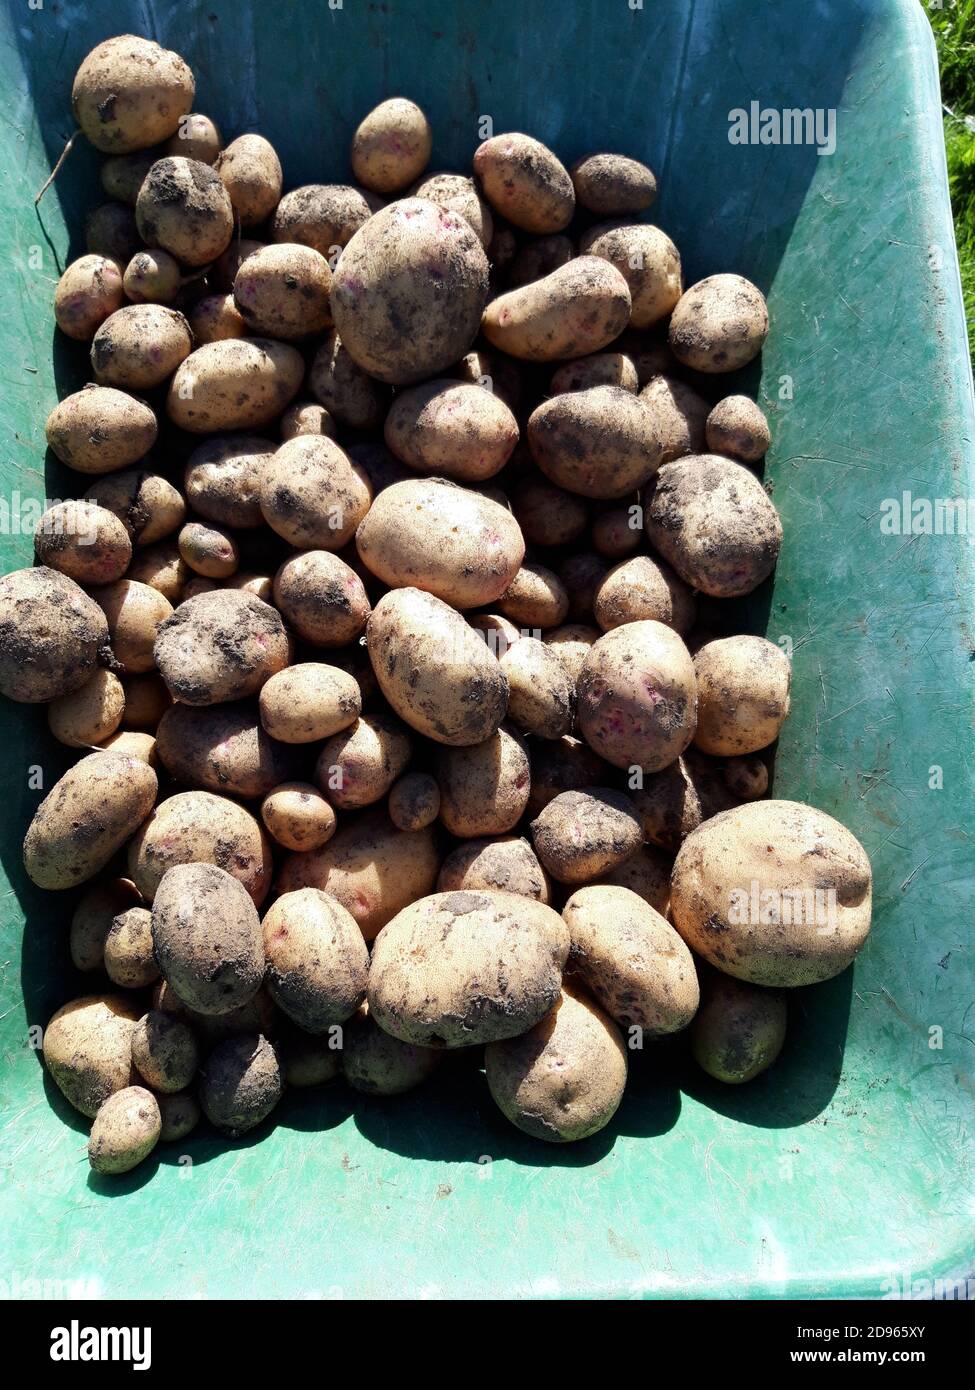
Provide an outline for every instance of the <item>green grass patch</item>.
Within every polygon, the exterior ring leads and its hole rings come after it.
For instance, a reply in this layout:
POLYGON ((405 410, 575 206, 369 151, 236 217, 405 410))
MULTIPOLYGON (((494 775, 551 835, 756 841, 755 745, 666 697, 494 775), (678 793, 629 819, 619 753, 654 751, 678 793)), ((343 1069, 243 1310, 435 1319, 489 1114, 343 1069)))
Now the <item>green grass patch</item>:
POLYGON ((938 48, 944 106, 944 126, 950 188, 969 336, 970 348, 975 352, 975 0, 921 0, 932 25, 938 48))

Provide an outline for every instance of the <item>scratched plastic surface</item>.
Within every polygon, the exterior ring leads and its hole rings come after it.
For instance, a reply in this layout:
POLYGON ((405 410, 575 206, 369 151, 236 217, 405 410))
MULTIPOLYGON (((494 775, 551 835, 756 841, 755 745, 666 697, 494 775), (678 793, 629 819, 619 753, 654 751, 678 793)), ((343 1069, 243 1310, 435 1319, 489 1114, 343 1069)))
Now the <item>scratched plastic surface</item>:
MULTIPOLYGON (((97 40, 130 28, 181 50, 198 75, 197 107, 215 116, 226 137, 259 128, 281 151, 287 185, 347 177, 346 148, 355 120, 384 95, 407 93, 429 110, 436 135, 433 167, 467 168, 481 115, 545 139, 567 160, 600 146, 649 159, 663 188, 654 218, 679 241, 689 280, 727 269, 750 275, 768 294, 774 330, 761 366, 760 391, 774 430, 767 471, 786 529, 774 590, 751 607, 754 629, 795 642, 794 704, 777 759, 776 794, 812 802, 846 821, 871 852, 876 878, 876 926, 854 971, 795 1000, 787 1054, 770 1075, 739 1091, 708 1084, 667 1053, 634 1057, 630 1090, 614 1124, 598 1138, 566 1149, 533 1145, 496 1116, 474 1058, 457 1058, 438 1085, 388 1104, 353 1099, 341 1089, 287 1098, 270 1126, 237 1143, 196 1136, 112 1184, 88 1176, 84 1128, 47 1084, 27 1032, 79 989, 66 960, 70 900, 33 891, 21 870, 19 842, 40 793, 28 789, 28 765, 41 764, 49 783, 66 759, 44 736, 43 712, 4 704, 2 779, 0 1279, 76 1281, 93 1296, 690 1296, 883 1295, 913 1280, 970 1272, 975 1218, 972 1118, 975 1033, 972 980, 972 552, 965 538, 882 536, 878 517, 884 498, 970 495, 973 410, 944 171, 934 50, 917 0, 836 0, 756 6, 751 0, 656 4, 467 0, 274 6, 250 0, 165 5, 47 0, 42 11, 11 3, 2 20, 2 211, 0 454, 5 494, 65 496, 65 478, 45 465, 42 424, 55 399, 79 381, 79 357, 55 339, 50 302, 57 271, 98 194, 95 156, 78 149, 36 215, 32 198, 71 127, 67 97, 76 63, 97 40), (728 112, 750 103, 837 109, 837 151, 728 143, 728 112), (943 767, 943 789, 928 789, 933 765, 943 767)), ((3 570, 31 562, 28 535, 2 535, 3 570)))

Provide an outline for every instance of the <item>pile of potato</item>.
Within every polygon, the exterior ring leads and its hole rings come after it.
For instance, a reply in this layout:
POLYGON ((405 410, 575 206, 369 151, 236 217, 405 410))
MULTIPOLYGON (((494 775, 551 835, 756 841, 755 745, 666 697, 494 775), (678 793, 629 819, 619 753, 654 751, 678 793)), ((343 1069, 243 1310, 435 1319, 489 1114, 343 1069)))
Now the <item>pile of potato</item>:
POLYGON ((205 1118, 229 1136, 261 1124, 288 1087, 344 1080, 367 1094, 392 1096, 425 1082, 451 1048, 482 1048, 488 1088, 501 1111, 525 1133, 550 1142, 582 1139, 609 1123, 623 1096, 629 1063, 652 1066, 653 1040, 686 1030, 692 1055, 713 1078, 742 1083, 770 1066, 785 1041, 786 990, 827 979, 849 965, 870 928, 871 866, 857 839, 822 811, 767 796, 770 752, 789 710, 790 661, 776 644, 735 630, 731 601, 765 582, 780 553, 781 521, 756 471, 770 442, 762 410, 721 381, 758 356, 769 328, 763 294, 738 274, 717 274, 685 289, 677 246, 643 217, 657 193, 651 169, 631 158, 596 152, 569 168, 527 134, 498 134, 478 146, 471 175, 428 171, 432 130, 418 106, 397 97, 369 112, 351 143, 352 184, 283 189, 282 165, 268 140, 247 132, 225 146, 213 120, 194 111, 194 76, 178 55, 127 35, 99 45, 78 69, 72 99, 81 130, 103 155, 104 202, 87 219, 87 253, 64 270, 54 301, 59 329, 90 346, 92 382, 51 411, 46 439, 85 495, 50 507, 36 533, 36 566, 0 579, 0 690, 14 700, 46 704, 51 733, 80 755, 36 810, 23 856, 33 883, 71 898, 70 957, 93 984, 54 1015, 43 1036, 46 1067, 68 1100, 92 1121, 90 1163, 100 1173, 122 1173, 205 1118), (775 902, 817 893, 834 906, 829 922, 793 920, 775 902))

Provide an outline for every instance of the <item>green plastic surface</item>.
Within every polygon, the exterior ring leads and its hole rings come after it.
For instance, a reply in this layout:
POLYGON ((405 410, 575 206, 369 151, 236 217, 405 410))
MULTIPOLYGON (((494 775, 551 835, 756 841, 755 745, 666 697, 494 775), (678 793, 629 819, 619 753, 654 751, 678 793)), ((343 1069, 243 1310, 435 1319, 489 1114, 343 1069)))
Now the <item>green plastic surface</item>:
MULTIPOLYGON (((28 1033, 79 988, 67 962, 66 930, 74 895, 46 896, 27 884, 20 862, 21 835, 42 793, 29 788, 29 766, 40 764, 48 788, 68 758, 44 736, 43 710, 3 705, 0 1041, 0 1292, 31 1294, 33 1278, 111 1296, 882 1296, 917 1280, 970 1274, 975 1243, 972 760, 972 548, 968 537, 882 535, 881 504, 889 497, 968 497, 972 492, 972 396, 946 186, 933 44, 918 0, 697 0, 630 7, 626 0, 447 0, 269 4, 262 0, 169 4, 8 2, 0 42, 2 208, 0 455, 6 498, 78 491, 44 460, 43 420, 59 395, 78 383, 83 358, 54 334, 52 288, 97 193, 97 157, 79 147, 37 212, 32 199, 71 128, 68 95, 76 63, 97 40, 130 29, 179 49, 197 72, 197 107, 214 115, 226 137, 258 128, 282 153, 286 185, 347 177, 346 149, 356 120, 380 98, 402 92, 427 108, 435 129, 434 167, 468 168, 481 116, 548 141, 566 161, 599 146, 648 159, 662 186, 653 218, 679 242, 688 281, 725 269, 747 274, 768 293, 773 329, 761 366, 760 397, 773 423, 767 475, 786 528, 772 599, 751 607, 756 630, 794 641, 794 705, 778 753, 774 792, 818 805, 848 824, 868 848, 875 869, 876 925, 854 971, 795 1000, 787 1052, 772 1073, 740 1091, 708 1083, 664 1051, 633 1058, 631 1085, 617 1119, 600 1137, 564 1149, 533 1144, 499 1118, 472 1058, 458 1057, 435 1087, 386 1103, 354 1099, 342 1089, 288 1097, 271 1124, 238 1143, 193 1136, 118 1181, 88 1176, 84 1127, 46 1079, 28 1033), (761 106, 836 109, 837 150, 729 143, 729 110, 761 106)), ((31 563, 30 535, 2 535, 3 570, 31 563)))

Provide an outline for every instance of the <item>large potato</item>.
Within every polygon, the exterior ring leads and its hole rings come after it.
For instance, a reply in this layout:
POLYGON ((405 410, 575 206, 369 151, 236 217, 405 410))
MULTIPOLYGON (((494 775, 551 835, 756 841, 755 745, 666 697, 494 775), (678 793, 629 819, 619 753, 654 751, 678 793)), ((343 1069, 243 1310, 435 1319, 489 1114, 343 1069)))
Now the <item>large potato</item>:
POLYGON ((517 521, 502 505, 476 492, 435 479, 419 479, 393 484, 377 496, 355 535, 358 553, 371 572, 393 588, 417 587, 460 609, 478 607, 495 601, 509 587, 524 557, 524 543, 517 521))
POLYGON ((265 730, 274 739, 290 744, 302 744, 328 738, 355 723, 361 713, 362 697, 358 683, 350 674, 336 667, 320 663, 304 662, 289 667, 271 677, 260 692, 260 717, 265 730))
POLYGON ((482 890, 511 893, 549 905, 551 894, 549 882, 528 840, 517 836, 502 836, 468 840, 457 847, 444 861, 437 882, 437 891, 482 890))
POLYGON ((373 213, 361 190, 352 186, 313 184, 294 189, 280 199, 271 221, 271 238, 276 243, 296 243, 311 247, 327 259, 344 246, 373 213))
POLYGON ((259 989, 264 979, 265 961, 260 920, 255 905, 242 883, 223 869, 208 863, 175 864, 163 874, 152 904, 152 942, 160 971, 179 1001, 203 1015, 223 1014, 248 1002, 259 989))
POLYGON ((292 630, 304 641, 312 645, 329 648, 344 647, 362 634, 370 613, 369 599, 361 578, 346 562, 328 550, 303 550, 290 556, 280 567, 273 579, 273 596, 275 605, 292 630))
POLYGON ((233 291, 235 304, 251 330, 256 333, 287 340, 303 338, 320 332, 331 325, 329 298, 332 277, 328 261, 314 249, 303 245, 282 243, 265 247, 248 257, 237 273, 233 291))
POLYGON ((637 214, 651 206, 657 195, 656 179, 649 167, 637 160, 615 153, 595 153, 584 157, 574 163, 569 170, 579 204, 594 215, 606 217, 622 217, 637 214))
POLYGON ((114 1093, 100 1107, 94 1119, 88 1143, 89 1164, 95 1173, 114 1175, 130 1171, 147 1157, 160 1138, 162 1123, 158 1102, 152 1092, 141 1086, 133 1085, 114 1093))
POLYGON ((41 703, 74 691, 87 683, 95 672, 100 658, 108 653, 109 629, 103 611, 72 579, 43 565, 32 569, 19 570, 0 578, 0 694, 23 703, 41 703))
POLYGON ((279 896, 263 919, 264 950, 267 962, 267 986, 273 1000, 291 1020, 308 1033, 320 1034, 352 1017, 365 998, 370 955, 356 920, 338 900, 316 888, 305 888, 279 896))
POLYGON ((695 652, 694 664, 698 690, 698 723, 693 742, 705 753, 723 757, 739 756, 756 752, 775 741, 789 712, 791 675, 791 663, 781 648, 761 637, 742 634, 706 643, 695 652))
POLYGON ((127 851, 129 876, 145 899, 151 903, 164 873, 174 865, 197 863, 215 864, 239 879, 258 906, 262 903, 270 887, 273 866, 269 842, 254 817, 235 801, 203 791, 192 791, 171 796, 161 803, 131 841, 127 851))
POLYGON ((660 442, 650 413, 637 397, 619 387, 601 386, 551 397, 536 408, 529 419, 527 437, 533 458, 542 472, 561 488, 587 497, 609 500, 621 499, 643 486, 654 473, 660 460, 660 442))
POLYGON ((575 193, 568 172, 551 150, 533 137, 519 133, 506 133, 482 141, 475 153, 473 163, 474 171, 492 208, 515 226, 532 233, 541 234, 560 232, 571 222, 575 209, 575 193))
POLYGON ((461 838, 469 838, 504 834, 513 829, 525 811, 531 784, 529 757, 520 734, 506 727, 500 727, 487 739, 471 746, 441 750, 436 762, 436 774, 441 793, 440 819, 450 833, 461 838))
POLYGON ((322 746, 315 769, 316 782, 332 804, 341 810, 359 809, 383 799, 409 762, 413 751, 413 743, 406 728, 397 720, 382 714, 364 714, 349 728, 332 736, 322 746))
POLYGON ((258 436, 236 433, 205 441, 192 451, 187 462, 184 483, 187 500, 200 516, 221 526, 245 529, 261 527, 264 521, 260 506, 260 491, 262 478, 277 447, 274 443, 258 436))
POLYGON ((178 54, 140 36, 122 35, 105 40, 90 51, 80 65, 73 80, 71 100, 75 120, 93 146, 107 155, 146 149, 174 134, 182 118, 191 111, 196 84, 190 68, 178 54))
POLYGON ((593 615, 604 632, 630 623, 653 619, 668 626, 683 636, 693 625, 696 614, 696 604, 693 594, 680 578, 666 564, 649 556, 641 555, 627 560, 611 569, 598 586, 594 595, 593 615))
POLYGON ((616 268, 597 256, 580 256, 536 282, 497 297, 485 309, 480 330, 493 346, 518 359, 546 362, 583 357, 599 351, 621 334, 630 319, 631 297, 625 278, 616 268))
POLYGON ((423 171, 429 161, 432 145, 432 132, 428 119, 419 106, 403 97, 386 99, 370 111, 358 125, 353 135, 350 158, 353 174, 363 187, 379 194, 391 194, 407 188, 423 171))
POLYGON ((228 1038, 218 1044, 210 1054, 203 1069, 199 1094, 201 1107, 211 1124, 230 1137, 236 1137, 256 1127, 269 1115, 281 1098, 284 1082, 282 1063, 274 1044, 262 1035, 247 1034, 228 1038))
POLYGON ((597 786, 560 793, 548 802, 530 826, 535 851, 545 870, 561 883, 574 884, 585 883, 618 867, 639 850, 645 838, 632 801, 625 795, 610 788, 597 786))
POLYGON ((299 765, 295 750, 269 736, 259 722, 257 706, 251 700, 200 708, 176 703, 163 714, 156 732, 156 751, 161 762, 174 781, 185 786, 243 798, 262 797, 282 782, 290 780, 298 774, 299 765))
POLYGON ((246 228, 254 227, 265 221, 275 209, 281 197, 283 178, 281 166, 276 152, 268 140, 258 134, 248 133, 236 138, 220 152, 214 163, 214 167, 227 192, 234 211, 241 225, 246 228))
POLYGON ((131 1039, 140 1010, 130 999, 117 995, 88 995, 66 1004, 55 1013, 44 1030, 43 1054, 46 1067, 62 1093, 74 1108, 91 1119, 109 1096, 129 1085, 132 1075, 131 1039))
POLYGON ((508 460, 518 438, 517 421, 508 407, 494 394, 479 387, 446 379, 437 379, 397 393, 385 423, 385 441, 393 453, 417 471, 469 482, 481 481, 498 473, 508 460))
POLYGON ((547 1013, 558 999, 570 939, 564 922, 549 908, 528 898, 505 893, 465 891, 433 894, 405 908, 385 926, 373 945, 367 992, 370 1012, 382 1029, 403 1041, 423 1046, 456 1047, 486 1043, 522 1034, 547 1013))
POLYGON ((193 343, 188 323, 182 314, 162 304, 130 304, 117 310, 105 319, 94 335, 90 354, 94 378, 99 385, 140 392, 162 386, 191 353, 193 343))
POLYGON ((203 706, 243 698, 257 693, 268 678, 289 664, 289 641, 277 610, 246 591, 224 590, 201 594, 182 603, 159 629, 155 644, 155 661, 171 695, 184 704, 203 706))
POLYGON ((459 359, 468 350, 477 333, 488 290, 488 263, 481 243, 465 218, 422 199, 403 199, 384 208, 365 223, 346 246, 334 273, 331 303, 336 328, 346 349, 362 369, 385 383, 402 386, 433 377, 459 359))
POLYGON ((803 986, 834 977, 849 965, 866 938, 871 922, 871 867, 863 847, 847 829, 820 810, 792 801, 770 800, 750 802, 711 818, 686 838, 674 864, 671 905, 674 924, 689 946, 721 971, 754 984, 775 987, 803 986))
POLYGON ((66 397, 51 412, 45 425, 46 442, 59 459, 69 467, 83 473, 98 474, 113 472, 144 458, 155 442, 158 428, 155 415, 148 405, 122 391, 90 383, 80 390, 66 397))
POLYGON ((153 164, 139 190, 135 207, 136 222, 141 236, 148 246, 162 248, 187 267, 208 266, 228 248, 234 232, 234 212, 230 199, 218 174, 206 163, 183 157, 165 157, 153 164))
POLYGON ((669 346, 674 354, 685 366, 707 373, 731 372, 744 366, 760 353, 769 329, 768 311, 764 297, 756 286, 743 277, 732 274, 719 274, 707 278, 690 287, 679 300, 671 317, 669 329, 669 346))
POLYGON ((785 1040, 787 1019, 786 997, 778 991, 764 989, 710 970, 703 981, 701 1007, 690 1029, 691 1053, 703 1070, 715 1079, 728 1084, 741 1084, 753 1079, 771 1066, 780 1053, 785 1040))
POLYGON ((260 496, 261 511, 269 526, 296 549, 339 550, 350 541, 371 507, 372 491, 364 471, 349 459, 339 445, 327 437, 305 435, 282 443, 263 469, 260 496))
POLYGON ((615 265, 627 281, 631 296, 630 326, 639 329, 650 328, 668 317, 680 298, 682 291, 681 262, 677 248, 668 236, 658 228, 646 223, 611 223, 597 225, 584 235, 580 242, 580 253, 601 257, 615 265))
POLYGON ((210 342, 199 347, 181 362, 171 382, 167 397, 167 412, 175 425, 190 432, 203 434, 260 429, 275 420, 299 391, 304 374, 304 361, 297 349, 290 345, 262 338, 210 342))

